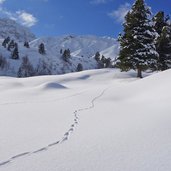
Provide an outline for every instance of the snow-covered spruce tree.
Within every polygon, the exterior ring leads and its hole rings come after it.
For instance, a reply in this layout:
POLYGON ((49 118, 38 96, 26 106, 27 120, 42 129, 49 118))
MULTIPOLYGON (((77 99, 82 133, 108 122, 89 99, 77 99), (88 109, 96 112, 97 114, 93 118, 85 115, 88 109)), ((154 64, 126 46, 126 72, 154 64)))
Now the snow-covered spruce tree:
POLYGON ((0 70, 5 70, 9 69, 9 62, 7 62, 6 58, 1 55, 0 56, 0 70))
POLYGON ((15 44, 14 40, 11 40, 8 45, 8 49, 7 47, 8 51, 11 51, 11 49, 15 48, 15 44))
POLYGON ((83 71, 83 66, 80 62, 77 66, 77 72, 83 71))
POLYGON ((123 71, 127 71, 131 69, 136 70, 137 70, 137 77, 138 77, 142 78, 142 71, 144 71, 150 68, 156 68, 157 66, 158 52, 157 54, 155 45, 154 41, 157 33, 153 27, 149 18, 151 14, 150 10, 146 5, 144 1, 145 0, 136 0, 136 1, 133 5, 131 10, 128 13, 125 18, 124 29, 124 34, 120 35, 119 39, 121 47, 120 52, 118 59, 118 65, 121 69, 123 71))
POLYGON ((2 46, 5 48, 7 48, 7 46, 10 41, 10 37, 7 37, 7 39, 6 37, 2 43, 2 46))
POLYGON ((24 43, 24 47, 29 48, 30 48, 29 43, 30 42, 25 41, 24 43))
POLYGON ((19 57, 18 44, 16 42, 14 45, 14 49, 12 53, 12 59, 16 59, 14 60, 19 59, 19 57))
POLYGON ((36 75, 52 75, 51 70, 51 66, 47 63, 44 61, 46 60, 40 59, 36 70, 36 75))
POLYGON ((105 63, 105 67, 107 68, 111 68, 111 64, 112 66, 111 62, 111 58, 106 58, 105 63))
POLYGON ((39 46, 39 53, 43 55, 47 54, 46 53, 45 48, 45 46, 42 42, 39 46))
POLYGON ((104 55, 102 55, 101 60, 100 60, 102 64, 102 68, 105 68, 106 66, 106 59, 104 55))
POLYGON ((158 69, 164 71, 162 70, 166 70, 170 68, 171 68, 171 25, 169 25, 164 27, 163 28, 161 34, 157 41, 157 49, 160 56, 159 55, 158 65, 158 69))
POLYGON ((99 69, 104 68, 104 64, 101 59, 101 54, 98 52, 97 51, 94 57, 95 61, 96 59, 97 65, 98 70, 99 69))
POLYGON ((110 68, 111 66, 111 58, 106 58, 103 54, 100 61, 102 65, 102 68, 110 68))
POLYGON ((35 75, 35 72, 33 67, 29 60, 30 59, 26 56, 22 58, 22 62, 20 67, 19 68, 18 73, 18 77, 21 78, 26 77, 30 77, 35 75))
POLYGON ((94 57, 97 62, 101 61, 100 60, 100 53, 98 52, 96 52, 95 57, 94 57))
POLYGON ((157 51, 159 55, 158 62, 158 70, 163 70, 161 71, 168 69, 170 65, 169 62, 171 60, 170 58, 169 45, 171 41, 170 36, 170 27, 171 27, 168 22, 169 18, 170 17, 165 16, 165 13, 163 11, 159 11, 153 18, 154 26, 159 35, 158 40, 157 38, 156 45, 157 51))
POLYGON ((169 25, 167 23, 168 19, 169 18, 165 17, 165 13, 163 11, 159 11, 153 18, 154 19, 152 19, 154 23, 154 27, 158 34, 160 35, 162 33, 163 27, 169 25))
POLYGON ((65 49, 67 50, 64 50, 62 57, 65 62, 69 62, 69 57, 70 59, 71 55, 70 49, 65 49))

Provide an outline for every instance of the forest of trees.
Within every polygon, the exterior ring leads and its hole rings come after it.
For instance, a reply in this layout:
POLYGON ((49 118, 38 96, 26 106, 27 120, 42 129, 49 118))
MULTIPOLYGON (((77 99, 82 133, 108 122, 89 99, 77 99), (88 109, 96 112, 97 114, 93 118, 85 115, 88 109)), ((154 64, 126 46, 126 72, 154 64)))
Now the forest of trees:
POLYGON ((131 10, 126 14, 124 25, 123 23, 124 29, 123 34, 120 34, 119 39, 120 44, 121 48, 117 62, 117 66, 123 71, 128 71, 132 69, 137 71, 137 77, 142 78, 142 71, 150 70, 154 71, 159 70, 163 71, 164 70, 171 68, 171 25, 169 17, 165 15, 163 11, 158 12, 154 17, 152 17, 150 9, 145 3, 144 0, 137 0, 133 5, 131 10))

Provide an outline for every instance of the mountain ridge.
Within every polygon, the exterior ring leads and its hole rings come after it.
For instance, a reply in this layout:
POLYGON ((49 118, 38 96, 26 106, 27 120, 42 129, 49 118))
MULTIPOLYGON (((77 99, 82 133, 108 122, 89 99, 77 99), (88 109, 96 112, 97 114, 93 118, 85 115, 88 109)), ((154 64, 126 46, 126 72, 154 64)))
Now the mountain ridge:
MULTIPOLYGON (((116 39, 112 38, 106 36, 100 37, 93 35, 70 35, 55 36, 53 37, 51 36, 38 38, 29 35, 33 35, 28 29, 24 30, 22 25, 20 29, 20 25, 14 21, 8 20, 6 21, 13 25, 11 26, 13 31, 17 30, 17 33, 11 32, 11 28, 5 30, 4 28, 6 37, 10 37, 11 41, 13 38, 18 45, 19 59, 16 60, 12 59, 12 55, 14 48, 10 51, 2 46, 2 42, 4 41, 5 35, 4 37, 0 35, 1 39, 0 40, 0 55, 3 59, 7 65, 5 68, 2 64, 4 61, 0 61, 0 75, 11 76, 17 77, 19 69, 21 66, 23 57, 27 56, 30 63, 33 67, 36 73, 39 66, 39 70, 41 64, 41 75, 52 75, 63 74, 71 72, 77 72, 77 65, 81 64, 83 70, 95 69, 99 68, 99 64, 94 57, 97 52, 98 52, 106 58, 111 58, 112 60, 116 58, 118 54, 119 50, 119 45, 116 39), (67 62, 61 57, 66 49, 70 49, 70 57, 67 62), (39 53, 39 46, 42 42, 44 44, 46 53, 43 55, 39 53), (29 43, 29 48, 24 47, 24 42, 27 40, 29 43), (18 36, 18 30, 20 30, 20 34, 18 36), (27 30, 27 34, 24 33, 27 30)), ((37 73, 34 75, 40 75, 37 73)), ((1 18, 0 22, 3 20, 1 18)))

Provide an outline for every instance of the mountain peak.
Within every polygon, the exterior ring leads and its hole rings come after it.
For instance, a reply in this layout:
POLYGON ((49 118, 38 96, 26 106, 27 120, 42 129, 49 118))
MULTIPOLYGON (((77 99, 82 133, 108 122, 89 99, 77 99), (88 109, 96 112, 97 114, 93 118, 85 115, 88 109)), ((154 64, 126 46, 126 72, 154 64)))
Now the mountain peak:
POLYGON ((29 41, 31 41, 35 39, 36 37, 29 29, 23 26, 22 26, 15 21, 10 19, 4 18, 0 18, 0 38, 4 39, 5 38, 9 36, 10 38, 20 42, 29 41))

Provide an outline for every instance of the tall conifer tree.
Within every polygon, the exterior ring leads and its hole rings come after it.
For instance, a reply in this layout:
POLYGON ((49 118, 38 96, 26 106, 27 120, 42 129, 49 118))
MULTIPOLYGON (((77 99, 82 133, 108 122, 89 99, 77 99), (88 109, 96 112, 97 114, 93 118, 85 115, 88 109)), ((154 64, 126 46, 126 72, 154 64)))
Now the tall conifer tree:
POLYGON ((158 62, 158 66, 159 70, 166 70, 170 68, 171 68, 171 25, 167 25, 169 26, 165 26, 162 30, 160 37, 158 39, 157 44, 157 48, 158 52, 160 55, 158 62))
POLYGON ((144 1, 145 0, 136 0, 136 1, 133 5, 131 10, 128 13, 125 18, 124 29, 124 34, 119 37, 121 48, 118 60, 119 60, 118 64, 122 71, 127 71, 131 69, 136 70, 137 70, 137 77, 143 78, 142 77, 142 71, 143 71, 150 68, 155 68, 157 64, 158 52, 157 54, 156 49, 154 41, 156 37, 156 32, 149 18, 151 14, 149 7, 147 7, 144 1))
POLYGON ((168 21, 169 21, 169 17, 164 15, 166 14, 162 11, 160 11, 154 16, 153 20, 155 28, 159 35, 158 40, 157 38, 156 44, 157 52, 159 53, 158 64, 158 70, 160 70, 162 71, 167 69, 171 67, 170 64, 171 66, 171 26, 168 21))

